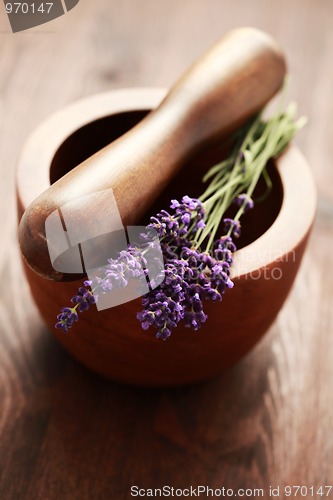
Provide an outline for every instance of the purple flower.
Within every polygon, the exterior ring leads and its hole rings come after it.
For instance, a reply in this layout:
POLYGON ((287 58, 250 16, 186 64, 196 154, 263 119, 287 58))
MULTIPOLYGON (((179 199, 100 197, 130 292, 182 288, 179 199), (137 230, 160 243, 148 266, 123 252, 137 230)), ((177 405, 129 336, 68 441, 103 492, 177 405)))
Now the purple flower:
MULTIPOLYGON (((143 309, 136 315, 145 331, 152 327, 157 330, 156 337, 166 340, 175 328, 182 320, 186 326, 197 331, 208 318, 204 310, 204 300, 210 300, 214 302, 221 300, 225 290, 233 287, 233 283, 230 278, 230 267, 233 261, 232 255, 236 248, 232 238, 239 229, 239 222, 226 219, 225 223, 227 231, 232 227, 231 235, 225 235, 215 242, 213 253, 203 252, 192 247, 189 225, 194 223, 194 234, 201 227, 205 225, 203 207, 199 200, 184 196, 180 202, 173 200, 171 204, 182 224, 188 228, 184 238, 181 223, 176 235, 166 231, 162 241, 163 252, 165 259, 165 279, 159 287, 145 295, 142 301, 143 309)), ((157 220, 161 223, 161 214, 157 214, 157 220)), ((163 220, 167 227, 167 221, 163 220)), ((151 222, 156 223, 156 219, 151 222)))
POLYGON ((77 304, 77 309, 80 313, 89 309, 91 305, 95 304, 95 298, 92 292, 86 288, 82 287, 80 287, 77 293, 73 298, 72 296, 71 302, 77 304))
POLYGON ((184 225, 188 225, 190 223, 191 217, 190 213, 185 213, 181 216, 181 220, 184 225))
POLYGON ((95 297, 90 289, 89 291, 87 287, 91 286, 91 282, 87 280, 84 283, 85 287, 80 287, 76 295, 72 297, 71 302, 76 304, 73 308, 65 307, 61 309, 61 313, 57 317, 57 322, 55 326, 57 328, 61 328, 64 333, 68 333, 68 331, 78 320, 78 312, 82 313, 84 311, 89 309, 91 305, 95 304, 95 297))
POLYGON ((147 263, 140 250, 129 245, 128 249, 120 252, 118 257, 114 259, 110 258, 107 265, 101 271, 102 276, 99 276, 98 271, 92 281, 92 288, 98 292, 96 293, 107 293, 112 290, 126 287, 131 279, 138 279, 142 278, 142 268, 146 267, 147 263))
MULTIPOLYGON (((203 251, 193 246, 197 231, 205 227, 205 211, 201 201, 185 195, 181 201, 171 200, 171 211, 161 210, 155 217, 151 217, 150 225, 146 226, 158 232, 164 260, 164 268, 161 276, 157 273, 160 285, 154 289, 154 281, 151 282, 152 290, 142 297, 142 309, 137 315, 144 331, 155 328, 157 338, 165 340, 169 338, 176 326, 181 322, 187 327, 198 330, 207 319, 207 315, 204 311, 204 301, 209 300, 214 302, 222 300, 225 290, 234 287, 230 277, 230 267, 233 261, 232 253, 237 250, 232 238, 240 234, 240 222, 225 218, 224 225, 227 233, 216 241, 211 252, 203 251)), ((117 289, 125 287, 131 279, 142 278, 142 269, 147 276, 147 261, 142 252, 141 244, 153 252, 155 243, 150 242, 147 233, 143 233, 137 247, 131 246, 120 252, 117 258, 109 259, 107 266, 98 270, 94 278, 84 282, 85 287, 80 287, 77 294, 71 300, 76 304, 74 308, 64 308, 58 318, 57 327, 67 332, 78 319, 78 314, 86 310, 98 300, 99 295, 117 289)), ((154 254, 149 254, 149 265, 150 273, 154 265, 154 254)), ((158 259, 156 255, 156 270, 160 270, 158 259)))
POLYGON ((237 238, 240 236, 240 228, 241 230, 240 222, 237 220, 235 220, 230 218, 226 218, 223 220, 224 230, 229 233, 229 231, 231 235, 237 238))
POLYGON ((208 317, 203 311, 203 303, 200 295, 197 291, 193 296, 194 297, 189 298, 189 304, 191 304, 191 308, 186 311, 184 315, 185 326, 193 328, 195 331, 198 330, 207 319, 208 317))
POLYGON ((176 200, 171 200, 170 208, 175 209, 179 207, 180 207, 180 203, 176 200))
POLYGON ((199 201, 186 195, 182 199, 182 203, 187 206, 190 210, 195 210, 200 203, 199 201))
POLYGON ((206 225, 204 221, 202 220, 198 220, 200 221, 196 224, 196 228, 199 229, 203 229, 206 225))
POLYGON ((247 211, 253 208, 254 207, 254 203, 251 197, 249 196, 245 193, 244 193, 237 196, 234 201, 235 204, 240 207, 244 206, 244 211, 247 211))
POLYGON ((77 320, 78 322, 78 316, 74 308, 65 307, 61 309, 61 313, 57 317, 58 321, 55 326, 55 327, 59 329, 61 328, 62 329, 64 333, 68 333, 69 327, 70 329, 77 320))
POLYGON ((216 241, 214 245, 215 248, 223 250, 227 249, 231 251, 233 254, 236 250, 236 246, 232 240, 231 236, 223 236, 216 240, 216 241))
POLYGON ((190 242, 197 230, 204 227, 205 210, 201 202, 197 199, 184 196, 180 202, 177 200, 172 200, 170 207, 173 211, 173 214, 163 210, 153 217, 151 217, 151 221, 148 227, 154 229, 157 233, 161 241, 166 243, 167 246, 172 247, 181 247, 184 245, 190 246, 190 242))

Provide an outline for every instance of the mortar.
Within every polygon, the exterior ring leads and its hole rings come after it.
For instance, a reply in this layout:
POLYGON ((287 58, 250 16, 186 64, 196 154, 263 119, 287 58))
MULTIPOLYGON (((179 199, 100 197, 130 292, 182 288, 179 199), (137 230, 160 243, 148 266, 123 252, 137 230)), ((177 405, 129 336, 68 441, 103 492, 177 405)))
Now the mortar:
MULTIPOLYGON (((312 226, 316 207, 316 193, 313 178, 307 163, 298 149, 292 146, 270 166, 273 183, 273 189, 268 198, 244 216, 242 240, 235 255, 232 278, 235 284, 234 288, 225 294, 221 303, 206 303, 205 310, 210 318, 196 333, 179 325, 169 341, 156 340, 152 331, 144 332, 135 314, 141 309, 141 298, 98 313, 94 308, 81 315, 78 323, 67 335, 54 328, 56 317, 61 307, 66 306, 82 281, 56 282, 45 279, 34 272, 23 262, 24 268, 34 300, 46 324, 62 345, 79 361, 89 368, 108 378, 138 385, 165 386, 196 382, 216 375, 232 365, 249 352, 269 328, 282 306, 294 282, 312 226)), ((162 89, 146 88, 113 91, 83 99, 58 112, 45 121, 32 135, 21 154, 17 172, 17 197, 19 220, 29 204, 60 177, 107 144, 116 139, 136 124, 163 99, 166 91, 162 89)), ((193 155, 161 194, 141 222, 143 224, 161 208, 167 208, 170 200, 186 194, 196 196, 202 191, 201 176, 209 167, 222 157, 224 143, 218 142, 193 155)))

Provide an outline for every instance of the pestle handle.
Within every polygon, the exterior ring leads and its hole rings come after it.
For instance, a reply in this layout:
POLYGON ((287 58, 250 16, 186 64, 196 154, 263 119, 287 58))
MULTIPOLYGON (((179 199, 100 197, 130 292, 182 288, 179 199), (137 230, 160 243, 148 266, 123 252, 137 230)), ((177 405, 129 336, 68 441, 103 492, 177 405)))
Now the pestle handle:
MULTIPOLYGON (((29 206, 22 217, 19 229, 19 240, 24 259, 33 270, 44 277, 59 281, 67 281, 78 278, 77 274, 62 273, 53 269, 50 258, 45 231, 45 222, 52 213, 72 201, 107 189, 112 188, 123 224, 132 225, 138 221, 184 163, 186 159, 204 144, 235 130, 252 115, 260 110, 281 87, 286 71, 284 57, 274 41, 269 35, 253 28, 243 28, 232 31, 224 37, 193 65, 189 69, 172 88, 160 105, 150 113, 136 126, 117 140, 107 146, 53 184, 29 206)), ((102 234, 103 216, 99 207, 90 206, 85 209, 83 200, 80 207, 80 218, 74 213, 72 222, 82 228, 94 224, 97 235, 100 226, 102 234)))

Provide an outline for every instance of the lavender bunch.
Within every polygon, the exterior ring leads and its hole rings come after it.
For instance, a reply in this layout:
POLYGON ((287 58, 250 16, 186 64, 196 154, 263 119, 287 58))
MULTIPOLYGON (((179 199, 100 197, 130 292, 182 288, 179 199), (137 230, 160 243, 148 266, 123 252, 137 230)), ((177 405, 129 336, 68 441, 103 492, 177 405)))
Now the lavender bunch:
POLYGON ((152 218, 148 228, 152 228, 158 232, 165 260, 164 281, 160 286, 146 295, 142 300, 143 310, 136 315, 145 331, 153 325, 157 330, 156 337, 166 340, 180 321, 184 321, 185 326, 198 330, 207 319, 203 304, 204 299, 215 301, 221 300, 226 289, 234 287, 230 277, 230 267, 232 263, 232 254, 236 249, 230 235, 220 239, 215 243, 212 253, 208 251, 202 252, 193 244, 198 231, 205 228, 205 210, 201 201, 185 195, 181 201, 172 200, 170 213, 164 210, 152 218))
MULTIPOLYGON (((304 119, 295 122, 295 105, 291 104, 284 112, 279 112, 265 122, 259 114, 235 135, 233 151, 225 160, 209 169, 203 181, 211 180, 199 200, 185 195, 180 201, 172 199, 169 211, 163 210, 152 218, 147 228, 156 231, 160 241, 164 259, 163 282, 144 296, 142 300, 142 310, 136 315, 144 330, 155 329, 157 338, 167 339, 180 322, 196 331, 207 321, 207 315, 204 311, 204 301, 209 300, 214 302, 221 301, 226 290, 234 287, 231 278, 231 268, 236 247, 235 240, 241 235, 241 225, 240 220, 243 214, 254 207, 253 194, 260 178, 265 180, 268 193, 271 187, 271 181, 266 167, 269 159, 274 158, 283 152, 297 131, 304 124, 304 119), (224 216, 232 204, 237 209, 233 218, 224 216), (216 235, 222 231, 222 235, 216 235)), ((71 308, 62 308, 56 327, 67 333, 78 319, 78 314, 86 310, 97 301, 100 294, 107 293, 111 290, 127 286, 129 281, 137 278, 147 264, 140 244, 121 252, 117 259, 109 259, 107 267, 93 281, 86 281, 72 300, 75 305, 71 308)))

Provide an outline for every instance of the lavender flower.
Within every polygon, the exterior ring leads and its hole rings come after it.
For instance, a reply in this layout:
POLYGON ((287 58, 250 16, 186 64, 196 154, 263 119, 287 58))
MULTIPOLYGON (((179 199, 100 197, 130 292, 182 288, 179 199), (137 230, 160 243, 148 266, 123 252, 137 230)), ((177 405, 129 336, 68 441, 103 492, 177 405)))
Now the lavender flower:
MULTIPOLYGON (((162 247, 166 262, 165 269, 165 278, 162 284, 156 289, 147 294, 142 300, 143 310, 136 315, 145 331, 154 326, 157 331, 156 337, 164 340, 170 337, 172 330, 183 320, 185 325, 197 331, 207 319, 203 305, 204 300, 220 301, 226 289, 234 287, 230 277, 230 267, 232 263, 232 254, 236 249, 231 236, 226 235, 215 243, 213 253, 203 252, 193 246, 193 237, 199 229, 205 226, 205 214, 202 202, 187 196, 182 198, 182 202, 172 200, 171 207, 176 213, 169 214, 164 211, 152 219, 151 227, 158 230, 163 226, 162 247), (177 231, 174 224, 175 219, 179 222, 177 231)), ((240 226, 234 221, 227 219, 226 224, 228 230, 232 226, 232 234, 240 234, 240 226)))
MULTIPOLYGON (((165 263, 162 283, 151 291, 142 298, 143 309, 137 315, 144 331, 153 326, 156 330, 156 337, 165 340, 169 338, 174 328, 183 320, 186 327, 198 330, 207 319, 207 315, 204 311, 204 300, 219 301, 227 289, 233 286, 230 276, 230 267, 232 263, 232 254, 236 249, 231 235, 226 235, 217 240, 212 251, 202 251, 194 246, 194 241, 197 231, 205 227, 205 211, 202 203, 197 199, 184 196, 181 201, 172 200, 169 213, 165 209, 152 218, 147 228, 158 232, 165 263)), ((84 282, 85 287, 80 287, 77 293, 71 300, 76 304, 74 308, 64 308, 58 318, 57 328, 62 328, 66 333, 78 319, 78 315, 97 302, 99 296, 112 290, 126 287, 130 280, 142 277, 142 269, 146 269, 147 261, 144 256, 139 241, 138 246, 131 246, 120 252, 117 258, 108 260, 108 264, 89 281, 84 282)), ((240 231, 239 224, 227 218, 224 223, 234 236, 240 231)), ((144 248, 154 249, 154 242, 149 241, 149 233, 143 233, 141 237, 144 248)), ((154 262, 154 256, 150 261, 150 269, 154 262)))
POLYGON ((205 225, 204 221, 205 213, 202 203, 198 200, 185 195, 180 202, 177 200, 172 200, 170 207, 174 212, 173 214, 163 210, 154 217, 151 217, 151 222, 147 227, 155 229, 158 235, 161 239, 166 238, 168 239, 168 244, 172 243, 178 246, 188 242, 195 234, 197 230, 204 227, 205 225))
POLYGON ((64 333, 68 333, 69 328, 73 327, 74 322, 78 321, 78 316, 74 308, 65 307, 61 309, 61 313, 57 317, 58 321, 55 326, 57 328, 62 329, 64 333))
MULTIPOLYGON (((193 246, 193 239, 197 231, 205 227, 205 213, 202 203, 196 199, 184 196, 181 201, 171 200, 171 213, 163 210, 151 219, 151 223, 147 226, 158 232, 165 261, 162 284, 144 296, 142 300, 143 310, 136 315, 145 331, 152 327, 157 329, 156 337, 165 340, 170 337, 173 329, 183 320, 186 327, 198 330, 207 319, 203 305, 203 300, 220 301, 226 289, 234 286, 229 276, 229 269, 232 263, 232 254, 236 249, 231 236, 225 236, 216 241, 213 252, 202 252, 193 246)), ((85 281, 71 301, 76 304, 74 308, 64 308, 58 317, 57 328, 62 328, 66 333, 78 319, 78 314, 86 310, 97 301, 100 294, 107 293, 111 290, 126 287, 129 281, 142 276, 142 268, 146 268, 147 264, 140 247, 129 246, 127 250, 121 251, 116 259, 109 259, 106 267, 90 281, 85 281)), ((227 218, 226 224, 229 228, 233 224, 233 234, 240 228, 227 218)), ((142 234, 142 239, 146 244, 147 234, 142 234)))
POLYGON ((235 204, 240 207, 243 207, 244 211, 244 212, 249 210, 253 208, 254 207, 254 203, 252 199, 248 194, 244 193, 237 196, 234 201, 235 204))
POLYGON ((114 289, 122 288, 126 287, 131 279, 141 278, 142 274, 142 267, 147 267, 147 262, 138 248, 129 245, 127 250, 121 251, 116 259, 108 258, 108 265, 102 269, 102 276, 95 275, 97 276, 91 281, 93 289, 102 293, 107 293, 114 289))
POLYGON ((65 307, 61 309, 61 313, 57 317, 57 321, 55 328, 62 329, 64 333, 68 333, 68 331, 78 320, 78 311, 80 313, 89 309, 91 305, 95 304, 95 298, 92 292, 87 287, 91 286, 91 281, 84 281, 84 287, 80 287, 76 295, 72 297, 71 302, 77 304, 73 308, 65 307))
POLYGON ((146 330, 151 326, 155 326, 157 330, 156 337, 166 340, 171 334, 172 327, 175 327, 184 316, 184 311, 183 304, 185 297, 186 282, 184 280, 186 264, 178 266, 172 263, 167 263, 165 267, 165 279, 162 285, 146 295, 142 300, 143 310, 137 314, 137 317, 142 324, 142 328, 146 330))
MULTIPOLYGON (((89 309, 91 305, 95 304, 95 298, 92 292, 86 288, 82 287, 80 287, 77 293, 73 298, 72 296, 71 302, 77 304, 77 309, 80 313, 89 309)), ((89 282, 84 282, 87 283, 89 282)))
POLYGON ((237 220, 236 220, 229 218, 225 218, 223 221, 224 230, 229 233, 233 236, 237 238, 240 236, 240 227, 241 229, 240 222, 237 220))

